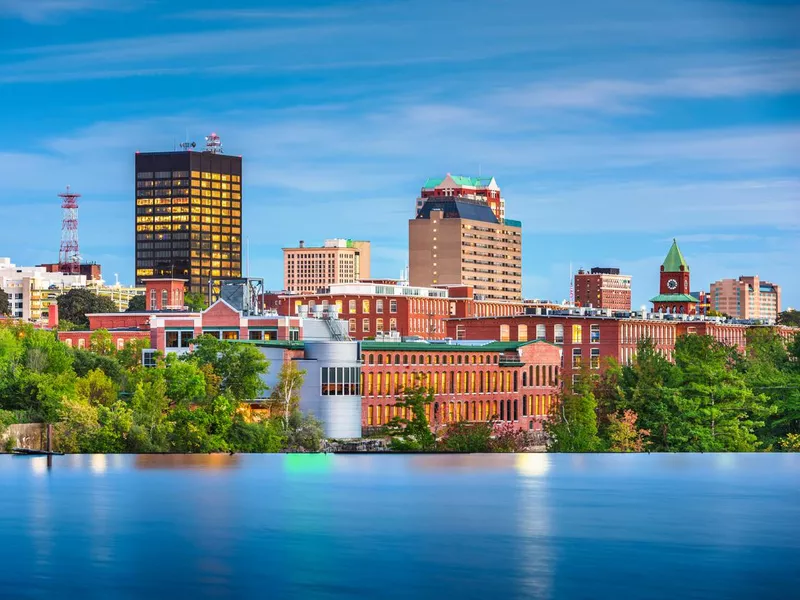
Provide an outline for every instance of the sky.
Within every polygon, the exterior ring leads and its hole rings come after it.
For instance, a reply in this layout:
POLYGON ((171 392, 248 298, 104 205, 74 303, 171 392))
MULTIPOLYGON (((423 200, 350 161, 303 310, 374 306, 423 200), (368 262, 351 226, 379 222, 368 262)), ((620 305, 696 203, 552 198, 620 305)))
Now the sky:
POLYGON ((658 269, 675 237, 691 267, 692 290, 707 289, 714 280, 754 274, 783 286, 783 307, 800 305, 800 2, 589 0, 562 3, 515 0, 306 1, 0 0, 0 103, 5 141, 0 148, 0 176, 3 182, 0 254, 25 265, 57 261, 61 222, 58 194, 68 184, 80 194, 80 255, 103 266, 105 280, 132 283, 134 268, 134 152, 171 150, 183 140, 202 142, 212 130, 220 135, 225 152, 243 156, 243 233, 250 243, 250 275, 264 278, 268 289, 282 288, 282 247, 340 237, 372 241, 372 277, 398 277, 407 262, 407 223, 425 178, 453 174, 494 176, 502 189, 509 218, 522 220, 524 297, 561 301, 569 296, 569 269, 614 266, 633 276, 633 305, 638 308, 658 292, 658 269))

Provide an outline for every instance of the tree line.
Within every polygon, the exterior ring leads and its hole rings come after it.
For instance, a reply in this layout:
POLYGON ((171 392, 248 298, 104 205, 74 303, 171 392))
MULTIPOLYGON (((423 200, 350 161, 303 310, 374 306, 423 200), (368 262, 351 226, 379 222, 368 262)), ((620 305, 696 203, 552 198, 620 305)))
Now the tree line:
POLYGON ((267 391, 262 379, 270 364, 256 348, 246 344, 231 344, 206 335, 197 339, 192 354, 161 357, 153 368, 141 365, 142 349, 149 345, 141 339, 130 342, 117 351, 107 330, 93 331, 88 349, 71 348, 58 341, 54 332, 23 325, 0 325, 0 429, 12 423, 38 422, 55 424, 55 450, 67 452, 275 452, 284 450, 319 451, 323 436, 321 422, 299 410, 299 392, 305 374, 290 361, 285 362, 268 402, 268 417, 258 418, 249 413, 249 400, 263 397, 267 391))
POLYGON ((788 343, 771 328, 750 328, 747 333, 745 355, 709 336, 688 335, 677 339, 672 362, 658 352, 650 339, 641 341, 631 365, 620 365, 614 360, 608 361, 601 376, 583 369, 555 407, 546 425, 550 440, 549 450, 558 452, 635 451, 680 452, 744 452, 777 450, 800 451, 800 334, 788 343))

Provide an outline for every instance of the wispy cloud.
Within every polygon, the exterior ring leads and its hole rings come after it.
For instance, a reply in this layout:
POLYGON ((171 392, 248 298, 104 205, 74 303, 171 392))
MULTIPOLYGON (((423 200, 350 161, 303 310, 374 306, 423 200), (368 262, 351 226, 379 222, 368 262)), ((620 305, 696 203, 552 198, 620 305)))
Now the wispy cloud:
POLYGON ((130 0, 0 0, 0 17, 6 16, 23 20, 33 24, 44 24, 54 22, 67 15, 99 11, 123 11, 134 10, 136 6, 144 4, 144 0, 137 2, 130 0))

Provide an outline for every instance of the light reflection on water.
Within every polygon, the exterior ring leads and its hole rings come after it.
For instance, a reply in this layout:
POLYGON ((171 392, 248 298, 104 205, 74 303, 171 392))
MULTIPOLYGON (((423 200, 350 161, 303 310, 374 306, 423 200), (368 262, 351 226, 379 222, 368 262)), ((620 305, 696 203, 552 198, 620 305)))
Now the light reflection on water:
POLYGON ((637 598, 790 597, 800 584, 800 502, 800 455, 565 455, 525 454, 519 455, 105 455, 54 457, 51 470, 44 457, 0 457, 0 597, 49 598, 227 597, 374 598, 572 598, 629 597, 634 584, 637 598))

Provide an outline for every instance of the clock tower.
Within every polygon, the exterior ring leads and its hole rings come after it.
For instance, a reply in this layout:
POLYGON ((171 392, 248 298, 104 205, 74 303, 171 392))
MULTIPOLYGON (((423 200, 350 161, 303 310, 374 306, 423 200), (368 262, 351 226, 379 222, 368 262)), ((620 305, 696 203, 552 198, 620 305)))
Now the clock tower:
POLYGON ((654 311, 661 312, 683 314, 695 314, 698 300, 690 294, 690 277, 689 268, 675 240, 674 241, 661 267, 660 280, 660 294, 651 299, 654 311))

